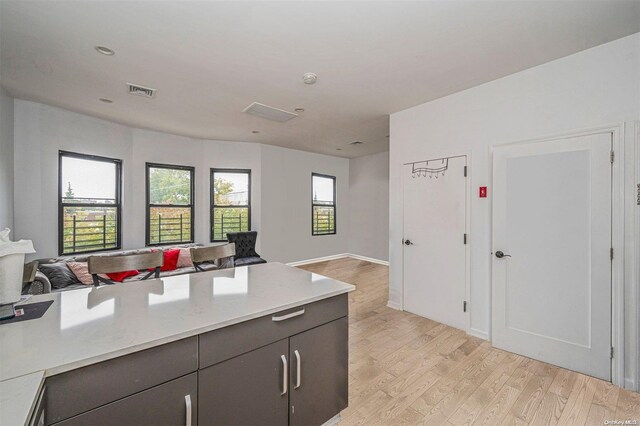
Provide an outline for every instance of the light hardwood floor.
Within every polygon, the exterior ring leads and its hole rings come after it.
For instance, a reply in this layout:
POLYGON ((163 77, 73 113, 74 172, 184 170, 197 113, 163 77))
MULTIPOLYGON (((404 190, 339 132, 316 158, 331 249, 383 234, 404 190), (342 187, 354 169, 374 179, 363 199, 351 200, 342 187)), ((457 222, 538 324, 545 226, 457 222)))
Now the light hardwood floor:
POLYGON ((530 425, 603 425, 605 420, 634 420, 640 425, 640 394, 619 389, 607 382, 494 348, 487 342, 445 325, 408 313, 386 308, 388 296, 388 267, 350 258, 343 258, 299 267, 355 285, 358 289, 349 295, 350 325, 349 407, 341 413, 341 425, 394 425, 411 424, 456 425, 494 425, 499 424, 530 425))

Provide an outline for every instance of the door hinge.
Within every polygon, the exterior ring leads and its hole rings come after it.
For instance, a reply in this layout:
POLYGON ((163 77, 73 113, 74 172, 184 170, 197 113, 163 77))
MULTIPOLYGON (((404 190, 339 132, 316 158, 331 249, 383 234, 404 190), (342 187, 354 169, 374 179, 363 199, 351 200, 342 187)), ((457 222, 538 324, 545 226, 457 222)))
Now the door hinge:
POLYGON ((467 177, 467 166, 464 166, 464 177, 467 177))
POLYGON ((467 242, 467 234, 465 234, 467 233, 463 234, 463 242, 466 246, 467 242))
POLYGON ((463 301, 463 312, 467 312, 467 301, 463 301))
POLYGON ((613 260, 614 256, 614 249, 612 248, 610 248, 610 259, 613 260))
POLYGON ((614 357, 614 347, 610 347, 610 359, 613 359, 614 357))
POLYGON ((614 151, 611 151, 610 154, 610 162, 613 163, 614 163, 615 155, 614 151))

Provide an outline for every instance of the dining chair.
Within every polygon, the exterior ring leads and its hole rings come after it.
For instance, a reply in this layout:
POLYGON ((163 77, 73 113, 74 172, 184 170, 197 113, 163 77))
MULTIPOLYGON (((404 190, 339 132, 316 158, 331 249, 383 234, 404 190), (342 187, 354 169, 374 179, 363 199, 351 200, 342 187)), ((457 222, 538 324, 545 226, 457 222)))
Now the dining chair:
POLYGON ((235 249, 235 244, 231 243, 205 247, 191 247, 190 252, 191 257, 195 270, 202 273, 204 270, 202 266, 205 263, 210 263, 215 264, 218 269, 230 268, 234 267, 234 262, 233 258, 236 252, 235 249))
POLYGON ((114 282, 108 279, 98 275, 125 271, 154 269, 141 279, 145 280, 151 277, 159 278, 160 274, 160 269, 163 264, 163 251, 157 251, 140 254, 113 256, 90 256, 88 259, 88 268, 89 272, 92 276, 94 285, 99 286, 101 282, 105 284, 114 284, 114 282))

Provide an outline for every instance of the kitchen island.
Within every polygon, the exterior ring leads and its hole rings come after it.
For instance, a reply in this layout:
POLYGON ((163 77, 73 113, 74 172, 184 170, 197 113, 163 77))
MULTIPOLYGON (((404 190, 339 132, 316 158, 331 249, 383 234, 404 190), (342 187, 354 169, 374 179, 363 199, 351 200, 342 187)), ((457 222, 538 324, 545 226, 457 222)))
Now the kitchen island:
MULTIPOLYGON (((41 372, 45 380, 42 395, 33 394, 32 402, 43 396, 41 404, 26 404, 35 415, 20 413, 16 418, 43 419, 45 424, 156 423, 177 424, 240 424, 250 422, 277 424, 307 424, 322 423, 346 407, 348 310, 346 293, 353 290, 353 286, 279 263, 264 264, 36 296, 29 303, 46 300, 55 301, 41 319, 0 325, 0 387, 7 385, 19 377, 41 372)), ((5 400, 3 409, 14 406, 5 400)))

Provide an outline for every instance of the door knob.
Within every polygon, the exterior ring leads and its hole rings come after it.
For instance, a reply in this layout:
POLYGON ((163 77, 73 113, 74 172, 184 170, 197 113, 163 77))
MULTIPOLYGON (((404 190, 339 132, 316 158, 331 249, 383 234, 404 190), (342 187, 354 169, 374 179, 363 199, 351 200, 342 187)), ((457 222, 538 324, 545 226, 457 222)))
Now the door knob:
POLYGON ((511 255, 506 254, 501 251, 496 251, 495 256, 500 259, 504 257, 511 257, 511 255))
POLYGON ((404 244, 408 246, 411 245, 415 244, 413 243, 408 239, 406 239, 405 241, 404 239, 404 244))

